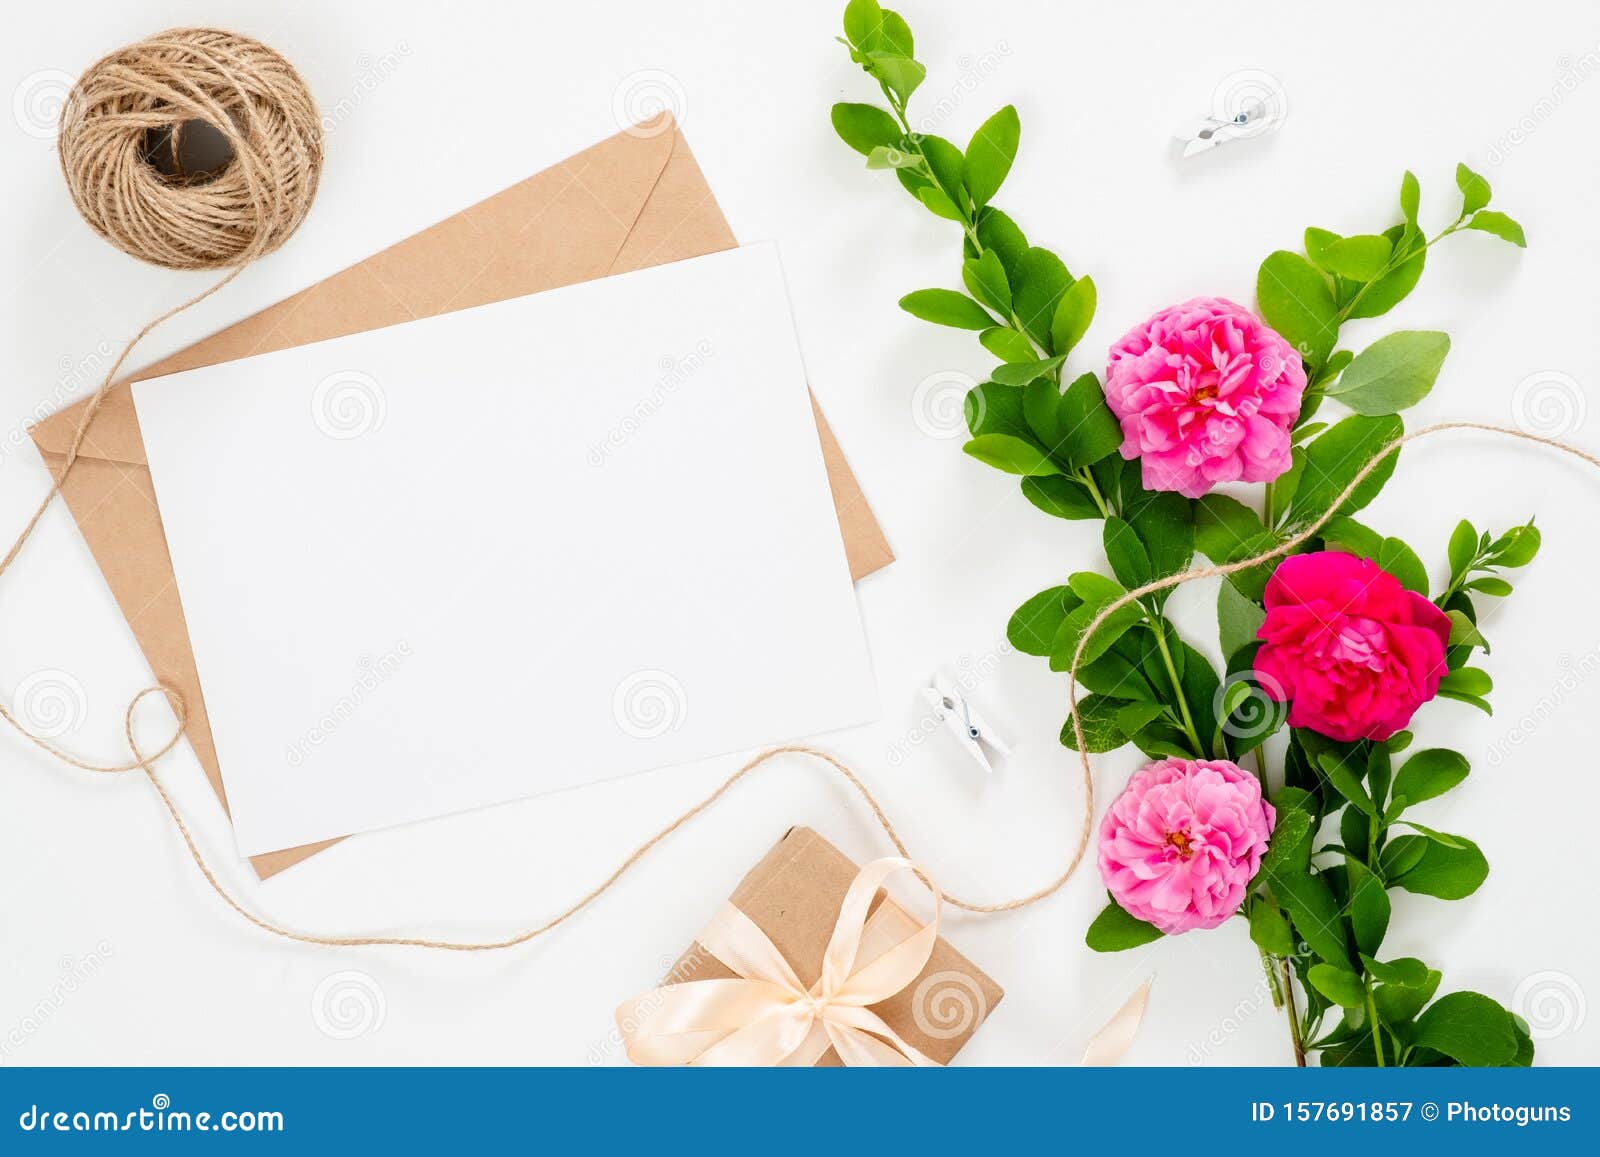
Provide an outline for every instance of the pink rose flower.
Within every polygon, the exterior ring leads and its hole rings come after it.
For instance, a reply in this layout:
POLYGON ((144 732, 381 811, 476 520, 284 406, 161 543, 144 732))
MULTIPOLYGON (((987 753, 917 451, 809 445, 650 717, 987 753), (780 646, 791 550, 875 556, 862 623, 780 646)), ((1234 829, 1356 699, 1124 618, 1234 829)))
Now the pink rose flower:
POLYGON ((1257 870, 1276 819, 1274 809, 1263 798, 1258 780, 1230 761, 1167 759, 1152 763, 1137 772, 1102 820, 1098 861, 1104 882, 1119 906, 1170 935, 1219 925, 1237 911, 1257 870))
POLYGON ((1162 311, 1124 336, 1109 352, 1105 392, 1108 405, 1121 424, 1124 440, 1120 450, 1125 459, 1141 458, 1143 484, 1147 489, 1175 491, 1189 498, 1197 498, 1224 481, 1269 482, 1286 471, 1291 461, 1289 431, 1300 411, 1307 376, 1297 350, 1248 310, 1222 298, 1197 298, 1162 311))
POLYGON ((1338 741, 1384 740, 1406 727, 1418 706, 1434 697, 1446 669, 1445 654, 1450 632, 1450 618, 1427 599, 1404 588, 1398 580, 1372 562, 1343 552, 1325 551, 1288 557, 1278 565, 1265 590, 1266 618, 1257 635, 1263 641, 1253 665, 1264 692, 1277 701, 1289 701, 1288 725, 1307 728, 1338 741))

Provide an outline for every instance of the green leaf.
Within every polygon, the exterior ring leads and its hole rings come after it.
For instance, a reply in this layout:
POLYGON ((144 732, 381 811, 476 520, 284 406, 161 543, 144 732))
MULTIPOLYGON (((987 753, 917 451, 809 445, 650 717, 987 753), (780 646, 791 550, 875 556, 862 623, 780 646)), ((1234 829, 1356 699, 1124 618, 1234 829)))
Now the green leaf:
POLYGON ((1258 273, 1257 294, 1260 310, 1266 322, 1299 351, 1310 372, 1326 361, 1337 339, 1339 327, 1338 311, 1326 279, 1305 258, 1284 249, 1271 254, 1262 264, 1258 273))
POLYGON ((925 78, 926 70, 922 64, 898 53, 879 51, 870 51, 865 54, 867 71, 894 93, 903 107, 925 78))
POLYGON ((1446 612, 1451 622, 1451 627, 1448 643, 1451 648, 1460 646, 1479 647, 1488 652, 1491 648, 1475 623, 1462 611, 1453 609, 1446 612))
POLYGON ((1046 513, 1063 519, 1076 520, 1097 519, 1101 517, 1101 511, 1085 487, 1074 480, 1064 476, 1025 477, 1021 485, 1023 496, 1035 506, 1046 513))
POLYGON ((1363 788, 1359 772, 1352 767, 1345 751, 1336 749, 1324 753, 1317 758, 1317 766, 1345 799, 1369 816, 1377 816, 1376 805, 1363 788))
POLYGON ((919 139, 919 146, 937 185, 955 206, 962 206, 966 195, 964 181, 964 159, 962 153, 954 144, 943 138, 930 134, 924 134, 919 139))
POLYGON ((1413 225, 1397 225, 1385 231, 1384 236, 1393 243, 1397 263, 1391 271, 1362 290, 1359 298, 1345 307, 1349 319, 1373 318, 1386 313, 1407 296, 1418 282, 1425 266, 1427 250, 1426 240, 1413 225))
POLYGON ((1400 206, 1406 223, 1414 228, 1416 227, 1420 203, 1420 186, 1418 180, 1413 173, 1408 170, 1403 175, 1400 192, 1400 206))
POLYGON ((1405 1024, 1415 1017, 1433 996, 1442 978, 1440 971, 1425 969, 1422 983, 1418 985, 1391 983, 1380 984, 1374 991, 1374 1002, 1380 1017, 1386 1024, 1395 1025, 1405 1024))
MULTIPOLYGON (((1104 608, 1121 597, 1126 592, 1112 580, 1091 572, 1079 572, 1068 579, 1073 592, 1084 600, 1083 605, 1069 614, 1053 642, 1050 663, 1052 670, 1062 671, 1069 670, 1080 641, 1088 627, 1099 615, 1104 608)), ((1087 664, 1098 658, 1132 627, 1143 621, 1144 612, 1135 601, 1122 606, 1103 621, 1084 647, 1082 662, 1087 664)))
POLYGON ((1149 582, 1152 576, 1150 558, 1134 529, 1121 518, 1113 516, 1105 520, 1103 531, 1104 550, 1114 572, 1124 587, 1131 589, 1149 582))
POLYGON ((999 189, 1010 169, 1018 151, 1020 128, 1018 114, 1013 106, 1007 105, 992 116, 975 133, 967 149, 966 186, 974 204, 979 207, 985 206, 999 189))
MULTIPOLYGON (((1030 429, 1049 452, 1055 453, 1062 443, 1062 435, 1059 418, 1060 391, 1054 379, 1047 376, 1039 376, 1028 382, 1023 389, 1023 404, 1024 414, 1030 429)), ((1017 367, 1025 372, 1029 367, 1017 367)))
POLYGON ((1163 934, 1160 930, 1128 913, 1113 901, 1107 905, 1091 924, 1086 934, 1086 944, 1092 950, 1099 952, 1114 952, 1133 948, 1160 938, 1163 934))
POLYGON ((1051 325, 1051 348, 1056 355, 1063 356, 1070 352, 1082 338, 1093 318, 1096 307, 1096 290, 1092 278, 1085 276, 1074 281, 1063 293, 1055 311, 1051 325))
POLYGON ((1484 576, 1473 580, 1465 584, 1465 589, 1495 597, 1505 597, 1512 593, 1512 585, 1504 579, 1492 576, 1484 576))
MULTIPOLYGON (((898 145, 902 138, 902 130, 890 114, 877 106, 859 103, 837 103, 832 107, 831 118, 833 126, 842 140, 858 153, 870 156, 875 149, 898 145)), ((915 154, 907 154, 916 160, 915 154)))
POLYGON ((1454 840, 1463 846, 1452 847, 1428 838, 1420 856, 1411 868, 1390 878, 1390 883, 1411 892, 1448 900, 1459 899, 1472 894, 1488 876, 1488 864, 1477 844, 1455 835, 1454 840))
POLYGON ((1430 1048, 1467 1066, 1494 1066, 1507 1064, 1517 1055, 1518 1047, 1516 1027, 1509 1012, 1489 997, 1473 992, 1455 992, 1440 998, 1420 1014, 1415 1024, 1414 1043, 1417 1047, 1430 1048))
POLYGON ((1404 835, 1390 841, 1384 848, 1380 858, 1380 867, 1386 879, 1393 881, 1417 865, 1426 852, 1429 841, 1425 837, 1410 835, 1404 835))
POLYGON ((1237 557, 1248 557, 1248 547, 1267 533, 1258 515, 1238 500, 1228 495, 1213 493, 1200 498, 1195 505, 1195 547, 1214 563, 1225 563, 1237 557))
POLYGON ((1384 271, 1392 252, 1392 245, 1388 239, 1380 235, 1362 235, 1335 240, 1325 246, 1316 261, 1318 265, 1330 272, 1357 282, 1373 281, 1384 271))
POLYGON ((1355 357, 1334 385, 1325 392, 1359 414, 1374 415, 1392 414, 1417 403, 1431 390, 1450 347, 1448 334, 1434 331, 1400 331, 1381 338, 1355 357))
MULTIPOLYGON (((1187 569, 1193 560, 1195 552, 1192 503, 1176 493, 1163 491, 1144 491, 1141 486, 1135 493, 1124 495, 1124 515, 1139 537, 1149 557, 1151 578, 1163 578, 1187 569)), ((1173 587, 1152 596, 1159 604, 1165 602, 1173 587)))
POLYGON ((1464 574, 1477 556, 1478 535, 1476 530, 1468 520, 1462 520, 1454 530, 1449 541, 1447 553, 1452 576, 1464 574))
POLYGON ((953 327, 974 330, 983 330, 995 326, 995 320, 975 301, 963 294, 952 290, 935 288, 915 291, 901 298, 899 304, 903 310, 922 320, 953 327))
MULTIPOLYGON (((1137 707, 1143 712, 1148 708, 1159 714, 1159 704, 1134 704, 1097 694, 1090 694, 1077 701, 1079 724, 1083 730, 1086 749, 1090 754, 1109 752, 1121 747, 1129 741, 1129 737, 1120 720, 1120 711, 1126 707, 1137 707)), ((1061 728, 1060 739, 1062 744, 1073 751, 1078 748, 1070 714, 1061 728)), ((1138 727, 1149 721, 1148 717, 1139 722, 1138 727)))
POLYGON ((1295 955, 1297 948, 1288 919, 1277 905, 1264 897, 1260 897, 1251 903, 1248 916, 1251 939, 1262 950, 1272 955, 1286 957, 1295 955))
MULTIPOLYGON (((995 380, 1010 385, 1025 386, 1047 375, 1064 360, 1056 356, 1055 358, 1033 359, 1024 362, 997 367, 994 376, 995 380)), ((1060 396, 1052 381, 1051 388, 1060 396)))
MULTIPOLYGON (((1374 417, 1354 415, 1337 423, 1308 445, 1306 453, 1306 468, 1292 505, 1293 513, 1299 521, 1306 522, 1329 507, 1368 462, 1384 448, 1402 435, 1404 426, 1396 416, 1374 417)), ((1397 451, 1387 455, 1385 459, 1338 509, 1338 513, 1348 515, 1364 507, 1374 499, 1393 472, 1398 455, 1397 451)))
POLYGON ((1001 259, 1009 280, 1013 286, 1017 283, 1017 271, 1019 262, 1028 249, 1028 243, 1022 231, 1008 215, 991 206, 983 209, 979 215, 976 231, 980 242, 984 248, 994 251, 1001 259))
MULTIPOLYGON (((1395 778, 1392 791, 1397 802, 1403 799, 1406 805, 1412 805, 1442 795, 1465 779, 1471 769, 1467 759, 1458 752, 1449 749, 1435 748, 1418 751, 1401 767, 1395 778)), ((1396 808, 1392 814, 1399 814, 1396 808)))
POLYGON ((1357 948, 1362 953, 1375 954, 1381 945, 1390 920, 1391 905, 1383 884, 1362 861, 1347 854, 1346 864, 1349 893, 1347 908, 1357 948))
POLYGON ((895 169, 919 169, 924 162, 920 155, 900 149, 897 144, 875 146, 868 155, 867 167, 872 170, 895 169))
POLYGON ((1022 439, 1003 434, 984 434, 966 443, 962 450, 976 459, 1008 473, 1029 476, 1060 474, 1060 467, 1053 462, 1036 446, 1022 439))
POLYGON ((1478 697, 1486 696, 1493 688, 1492 680, 1486 672, 1478 668, 1464 667, 1445 675, 1440 684, 1440 693, 1478 697))
MULTIPOLYGON (((1268 849, 1263 858, 1260 871, 1269 884, 1274 877, 1283 874, 1303 873, 1308 865, 1315 822, 1311 813, 1303 807, 1280 806, 1276 824, 1271 834, 1268 849)), ((1282 792, 1276 798, 1282 803, 1282 792)))
POLYGON ((1527 244, 1523 226, 1502 212, 1491 210, 1484 210, 1477 213, 1467 224, 1467 228, 1485 232, 1524 249, 1527 244))
POLYGON ((1024 335, 1004 326, 992 326, 980 333, 979 338, 981 344, 990 352, 1007 364, 1029 363, 1035 360, 1037 356, 1034 348, 1024 335))
POLYGON ((1115 452, 1122 442, 1122 428, 1107 406, 1099 381, 1093 373, 1086 373, 1073 381, 1062 395, 1058 410, 1060 439, 1055 451, 1074 468, 1091 465, 1115 452))
POLYGON ((894 52, 906 57, 914 56, 914 42, 911 31, 903 18, 898 13, 884 8, 881 12, 881 23, 878 30, 878 42, 873 46, 889 52, 894 52))
MULTIPOLYGON (((964 214, 948 196, 932 183, 924 181, 914 193, 929 211, 942 218, 960 223, 964 221, 964 214)), ((899 169, 896 174, 903 178, 908 175, 909 170, 899 169)))
MULTIPOLYGON (((1266 878, 1280 904, 1289 912, 1300 938, 1323 960, 1347 966, 1349 957, 1339 905, 1325 880, 1304 870, 1285 867, 1271 872, 1266 878)), ((1264 859, 1262 871, 1266 875, 1268 868, 1264 859)), ((1297 811, 1289 814, 1305 815, 1297 811)))
POLYGON ((1463 196, 1463 217, 1474 213, 1488 204, 1491 198, 1491 189, 1489 183, 1481 176, 1463 164, 1458 163, 1456 170, 1456 183, 1463 196))
POLYGON ((1352 518, 1340 517, 1324 525, 1321 536, 1330 548, 1336 547, 1361 557, 1377 561, 1383 550, 1385 539, 1381 534, 1352 518))
POLYGON ((1049 588, 1029 598, 1012 615, 1007 627, 1007 638, 1013 647, 1026 654, 1043 657, 1049 655, 1051 642, 1067 614, 1081 604, 1081 600, 1066 586, 1062 585, 1049 588))
POLYGON ((849 0, 844 12, 844 30, 848 41, 852 46, 864 49, 873 46, 875 37, 883 19, 883 13, 877 0, 849 0))
POLYGON ((1382 569, 1395 576, 1406 589, 1426 597, 1428 593, 1427 569, 1417 555, 1407 544, 1396 538, 1383 538, 1374 559, 1382 569))
POLYGON ((1490 550, 1490 561, 1498 567, 1519 568, 1527 565, 1533 561, 1542 543, 1542 533, 1531 523, 1513 528, 1492 543, 1490 550))
POLYGON ((1004 268, 998 256, 991 251, 986 251, 978 258, 965 261, 962 269, 963 281, 972 296, 1002 317, 1009 317, 1011 310, 1011 295, 1004 268))
POLYGON ((1310 967, 1306 976, 1314 987, 1336 1005, 1347 1008, 1363 1007, 1365 1003, 1365 988, 1360 978, 1346 968, 1326 963, 1318 963, 1310 967))
POLYGON ((964 401, 964 411, 968 428, 974 436, 997 433, 1028 439, 1030 431, 1025 419, 1022 389, 986 381, 969 391, 964 401))
MULTIPOLYGON (((1079 683, 1089 690, 1120 699, 1131 699, 1153 704, 1159 712, 1162 708, 1155 691, 1141 669, 1147 655, 1155 646, 1153 636, 1146 629, 1134 628, 1127 632, 1100 657, 1080 668, 1079 683)), ((1130 734, 1142 728, 1143 724, 1133 727, 1123 726, 1130 734)))
POLYGON ((1073 280, 1064 263, 1051 251, 1037 247, 1029 247, 1017 261, 1012 279, 1013 299, 1016 317, 1038 345, 1047 348, 1051 346, 1051 325, 1060 299, 1073 280))

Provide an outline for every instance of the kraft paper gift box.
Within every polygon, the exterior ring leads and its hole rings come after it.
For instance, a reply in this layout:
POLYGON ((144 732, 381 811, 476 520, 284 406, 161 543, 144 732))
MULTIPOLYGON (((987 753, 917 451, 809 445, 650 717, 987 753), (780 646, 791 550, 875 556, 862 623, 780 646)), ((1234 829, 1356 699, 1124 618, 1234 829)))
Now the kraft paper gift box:
MULTIPOLYGON (((794 970, 802 985, 816 982, 847 891, 860 867, 811 828, 793 827, 744 878, 728 900, 755 923, 794 970)), ((870 1006, 903 1040, 934 1061, 948 1063, 1001 1001, 1004 989, 941 936, 919 978, 885 1001, 870 1006)), ((697 941, 677 961, 661 984, 734 978, 737 974, 697 941)), ((884 924, 903 935, 921 924, 880 892, 871 922, 887 916, 884 924)), ((840 1066, 838 1054, 830 1047, 817 1063, 822 1066, 840 1066)))
MULTIPOLYGON (((63 497, 157 679, 182 694, 188 713, 186 736, 225 809, 226 793, 129 383, 482 305, 606 276, 718 252, 737 244, 681 132, 668 117, 624 131, 130 377, 112 388, 87 432, 79 460, 62 488, 63 497)), ((893 561, 888 545, 821 412, 812 406, 852 576, 857 580, 893 561)), ((54 414, 29 431, 47 466, 59 476, 88 400, 54 414)), ((332 840, 251 857, 253 868, 264 879, 331 845, 332 840)), ((493 413, 479 413, 463 419, 482 427, 486 446, 499 440, 507 453, 516 453, 530 432, 498 429, 493 413)))

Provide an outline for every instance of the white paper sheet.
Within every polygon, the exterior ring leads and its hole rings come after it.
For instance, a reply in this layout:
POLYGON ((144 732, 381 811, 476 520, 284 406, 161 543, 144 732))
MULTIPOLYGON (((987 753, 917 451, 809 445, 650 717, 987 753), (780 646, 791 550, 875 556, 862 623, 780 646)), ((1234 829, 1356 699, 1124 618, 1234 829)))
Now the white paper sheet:
POLYGON ((137 384, 135 399, 242 854, 251 855, 866 722, 877 715, 876 694, 775 248, 755 246, 137 384))

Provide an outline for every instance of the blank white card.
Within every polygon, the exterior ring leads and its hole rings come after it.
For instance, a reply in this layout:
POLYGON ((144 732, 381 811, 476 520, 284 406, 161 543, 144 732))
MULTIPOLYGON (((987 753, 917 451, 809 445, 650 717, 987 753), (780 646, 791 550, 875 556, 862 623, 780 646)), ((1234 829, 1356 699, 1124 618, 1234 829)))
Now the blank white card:
POLYGON ((135 400, 242 854, 252 855, 866 722, 878 713, 875 688, 775 248, 754 246, 136 384, 135 400))

